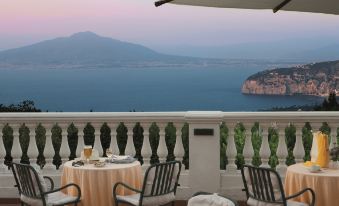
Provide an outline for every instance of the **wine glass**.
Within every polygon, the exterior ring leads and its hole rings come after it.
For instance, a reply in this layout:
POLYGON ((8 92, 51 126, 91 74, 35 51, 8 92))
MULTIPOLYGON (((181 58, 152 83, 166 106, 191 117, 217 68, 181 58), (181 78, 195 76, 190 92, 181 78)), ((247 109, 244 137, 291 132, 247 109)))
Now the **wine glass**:
POLYGON ((112 149, 108 148, 106 150, 106 154, 107 156, 109 161, 111 161, 112 156, 113 154, 112 149))
POLYGON ((86 157, 86 161, 88 165, 89 163, 89 158, 91 157, 92 153, 92 146, 90 145, 85 145, 84 150, 84 156, 86 157))

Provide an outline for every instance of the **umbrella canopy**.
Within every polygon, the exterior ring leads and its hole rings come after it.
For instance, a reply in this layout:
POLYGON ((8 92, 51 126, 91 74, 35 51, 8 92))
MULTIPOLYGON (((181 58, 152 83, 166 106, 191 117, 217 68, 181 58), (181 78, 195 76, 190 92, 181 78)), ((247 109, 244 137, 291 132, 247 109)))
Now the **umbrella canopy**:
POLYGON ((339 0, 162 0, 157 2, 156 1, 156 6, 169 2, 175 4, 211 7, 231 8, 250 9, 272 9, 274 13, 280 10, 290 11, 309 12, 317 13, 334 14, 339 15, 339 0))

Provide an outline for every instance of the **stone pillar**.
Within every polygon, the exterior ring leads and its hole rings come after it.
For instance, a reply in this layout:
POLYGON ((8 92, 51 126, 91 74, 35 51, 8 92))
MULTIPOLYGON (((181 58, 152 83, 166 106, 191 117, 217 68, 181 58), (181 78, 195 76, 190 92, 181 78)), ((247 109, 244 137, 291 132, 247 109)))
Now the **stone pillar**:
POLYGON ((187 112, 185 118, 189 125, 189 157, 190 155, 189 163, 190 167, 189 172, 189 183, 192 193, 198 191, 215 192, 219 192, 221 179, 220 174, 220 124, 222 120, 222 112, 187 112), (207 131, 212 131, 212 133, 202 135, 202 133, 198 134, 198 129, 209 129, 207 131))

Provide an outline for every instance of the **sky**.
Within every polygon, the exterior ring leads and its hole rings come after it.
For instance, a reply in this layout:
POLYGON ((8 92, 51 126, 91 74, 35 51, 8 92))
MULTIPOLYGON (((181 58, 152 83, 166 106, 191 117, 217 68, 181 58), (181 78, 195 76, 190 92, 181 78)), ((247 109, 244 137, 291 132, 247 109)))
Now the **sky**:
POLYGON ((101 35, 121 40, 142 44, 153 48, 170 47, 178 45, 209 46, 216 46, 252 42, 262 42, 277 41, 292 38, 315 38, 319 40, 339 36, 339 16, 322 14, 287 12, 282 11, 275 14, 271 11, 247 10, 183 6, 167 4, 157 8, 153 4, 154 0, 23 0, 1 0, 0 13, 0 51, 62 36, 68 36, 79 31, 91 31, 101 35))

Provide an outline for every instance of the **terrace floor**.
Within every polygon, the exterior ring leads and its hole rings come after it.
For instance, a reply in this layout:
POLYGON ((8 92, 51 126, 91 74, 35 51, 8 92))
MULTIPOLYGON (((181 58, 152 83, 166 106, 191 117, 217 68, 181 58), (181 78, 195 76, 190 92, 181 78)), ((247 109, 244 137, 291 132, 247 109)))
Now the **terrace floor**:
MULTIPOLYGON (((9 198, 2 198, 4 199, 0 199, 0 206, 20 206, 20 204, 19 199, 9 198)), ((187 201, 176 201, 175 206, 185 206, 187 205, 187 201)), ((246 206, 246 203, 244 202, 239 202, 239 206, 246 206)))

